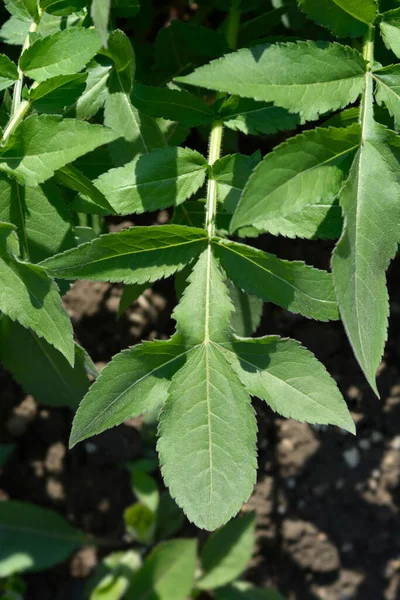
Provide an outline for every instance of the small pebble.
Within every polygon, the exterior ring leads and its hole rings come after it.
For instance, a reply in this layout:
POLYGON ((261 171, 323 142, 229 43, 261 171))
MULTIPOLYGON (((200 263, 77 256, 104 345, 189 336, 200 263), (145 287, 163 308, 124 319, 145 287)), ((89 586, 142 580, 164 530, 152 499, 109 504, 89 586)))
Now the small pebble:
POLYGON ((355 446, 354 446, 343 452, 343 456, 346 463, 348 467, 353 469, 357 467, 359 464, 361 459, 359 449, 355 446))

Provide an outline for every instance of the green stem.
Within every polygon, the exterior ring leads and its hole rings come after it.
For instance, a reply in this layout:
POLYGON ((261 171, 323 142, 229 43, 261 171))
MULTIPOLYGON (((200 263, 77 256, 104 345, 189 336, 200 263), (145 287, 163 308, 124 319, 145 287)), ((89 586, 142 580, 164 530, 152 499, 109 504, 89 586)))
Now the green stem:
MULTIPOLYGON (((28 111, 30 106, 30 102, 22 99, 22 94, 24 78, 23 72, 18 65, 18 78, 15 84, 11 109, 11 116, 1 139, 1 145, 5 145, 8 139, 19 125, 28 111)), ((28 34, 25 39, 22 49, 21 54, 29 47, 30 41, 29 34, 36 32, 40 21, 41 14, 39 14, 39 19, 31 23, 28 34)))
POLYGON ((365 84, 365 89, 362 98, 360 114, 360 122, 362 130, 362 141, 365 141, 366 137, 373 131, 375 122, 373 106, 374 108, 373 85, 372 70, 371 70, 374 58, 374 40, 375 30, 374 26, 370 26, 364 40, 363 52, 363 56, 367 63, 366 79, 365 84))
POLYGON ((241 0, 232 0, 231 6, 228 15, 227 25, 226 38, 228 45, 231 50, 236 50, 237 46, 237 40, 239 27, 240 23, 241 13, 240 7, 241 3, 241 0))
MULTIPOLYGON (((215 223, 217 208, 217 190, 216 181, 209 175, 206 206, 206 226, 208 233, 209 239, 213 238, 215 231, 215 223)), ((223 127, 223 123, 220 121, 215 121, 212 126, 210 138, 210 144, 208 162, 210 169, 215 162, 220 158, 221 154, 223 127)))

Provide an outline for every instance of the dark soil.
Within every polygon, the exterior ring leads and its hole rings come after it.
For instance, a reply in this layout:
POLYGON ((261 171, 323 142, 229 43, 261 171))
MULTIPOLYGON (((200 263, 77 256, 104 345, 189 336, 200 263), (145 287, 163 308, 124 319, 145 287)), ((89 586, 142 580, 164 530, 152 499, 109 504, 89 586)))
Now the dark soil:
MULTIPOLYGON (((339 323, 315 323, 268 305, 257 334, 276 333, 298 339, 314 352, 336 379, 349 405, 357 425, 357 438, 332 427, 314 427, 279 418, 262 402, 255 401, 259 424, 259 473, 257 486, 245 509, 257 512, 257 547, 246 577, 258 585, 275 587, 291 600, 400 600, 400 523, 399 514, 400 486, 400 263, 397 259, 389 273, 391 304, 390 336, 378 378, 381 400, 376 398, 365 382, 339 323)), ((131 421, 69 451, 67 444, 72 415, 69 410, 44 407, 25 394, 7 373, 0 371, 0 442, 17 442, 17 447, 7 462, 0 479, 0 499, 13 498, 56 509, 81 529, 103 539, 106 545, 99 550, 86 547, 65 564, 46 572, 27 576, 26 600, 73 600, 81 598, 85 578, 92 572, 100 557, 115 549, 128 547, 124 537, 123 510, 134 501, 127 470, 122 464, 141 456, 150 438, 141 434, 141 421, 131 421)), ((78 282, 64 299, 74 324, 77 339, 89 352, 100 369, 116 352, 143 339, 167 338, 173 329, 170 314, 175 302, 173 280, 166 280, 150 289, 118 321, 116 315, 121 289, 118 285, 78 282)), ((309 263, 327 267, 330 248, 319 243, 279 242, 264 238, 261 245, 288 258, 305 258, 309 263)), ((204 537, 202 533, 186 524, 186 532, 204 537)))

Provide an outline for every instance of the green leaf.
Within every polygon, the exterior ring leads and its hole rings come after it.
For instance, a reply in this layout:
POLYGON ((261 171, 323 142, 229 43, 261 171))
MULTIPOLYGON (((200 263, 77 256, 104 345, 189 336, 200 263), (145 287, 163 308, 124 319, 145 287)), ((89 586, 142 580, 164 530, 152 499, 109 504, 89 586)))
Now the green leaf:
POLYGON ((260 324, 263 310, 263 304, 262 300, 256 297, 249 295, 238 288, 229 281, 227 283, 229 289, 230 297, 234 306, 234 311, 231 317, 231 327, 236 334, 244 337, 252 335, 256 330, 260 324))
MULTIPOLYGON (((376 100, 379 105, 385 104, 391 114, 394 118, 396 130, 400 129, 400 65, 392 65, 374 71, 373 76, 376 82, 376 100)), ((399 43, 399 52, 400 50, 400 41, 399 43)))
POLYGON ((133 105, 130 98, 130 88, 119 72, 115 71, 111 74, 108 84, 108 92, 105 103, 105 118, 104 123, 123 138, 113 144, 111 149, 115 164, 119 166, 127 163, 134 159, 139 154, 145 154, 156 148, 162 148, 166 145, 165 140, 156 122, 153 118, 138 111, 133 105))
POLYGON ((108 34, 108 29, 110 12, 111 0, 92 0, 91 7, 91 16, 93 20, 95 26, 102 41, 103 46, 107 48, 108 34))
POLYGON ((25 327, 29 328, 52 345, 63 354, 72 366, 74 362, 74 350, 71 324, 67 314, 62 305, 57 286, 47 274, 42 267, 22 262, 15 256, 16 244, 16 236, 13 225, 0 222, 0 279, 2 283, 0 290, 0 310, 5 314, 25 327))
POLYGON ((185 517, 183 512, 170 495, 167 489, 160 493, 160 501, 157 513, 156 531, 155 536, 158 541, 170 537, 179 531, 182 527, 185 521, 185 517))
POLYGON ((341 108, 355 101, 364 88, 365 62, 361 55, 355 50, 336 43, 302 41, 295 43, 280 43, 239 50, 198 69, 189 75, 176 78, 182 83, 199 86, 244 97, 251 97, 258 101, 272 102, 293 112, 299 113, 304 120, 313 120, 323 113, 341 108))
POLYGON ((6 55, 0 54, 0 90, 3 90, 11 86, 18 78, 18 71, 16 66, 6 55))
POLYGON ((174 121, 179 121, 180 124, 190 127, 211 123, 215 117, 213 110, 200 98, 187 92, 174 89, 149 87, 138 83, 133 87, 132 100, 133 104, 140 110, 154 117, 160 117, 174 121))
POLYGON ((355 426, 344 400, 335 382, 314 355, 294 340, 277 338, 277 335, 253 339, 242 339, 236 338, 231 342, 223 345, 227 352, 227 356, 236 372, 250 394, 266 401, 274 411, 287 418, 293 418, 302 422, 336 425, 355 434, 355 426))
POLYGON ((36 263, 50 256, 74 246, 75 242, 69 214, 64 201, 57 187, 50 181, 34 188, 20 186, 16 180, 0 174, 0 220, 14 224, 17 228, 21 249, 22 256, 31 262, 36 263))
POLYGON ((32 16, 35 20, 38 16, 37 1, 35 0, 4 0, 5 6, 10 13, 11 14, 21 19, 26 19, 30 20, 32 16))
POLYGON ((118 316, 121 316, 142 294, 150 286, 146 283, 142 284, 135 284, 125 285, 123 291, 120 301, 118 312, 118 316))
POLYGON ((97 53, 101 46, 100 38, 94 29, 75 28, 71 27, 47 37, 37 39, 28 49, 24 51, 20 59, 20 68, 29 77, 40 82, 59 75, 66 75, 79 72, 97 53))
POLYGON ((330 205, 339 193, 361 140, 360 126, 356 124, 348 128, 321 128, 308 131, 293 138, 277 147, 273 152, 269 153, 254 171, 245 188, 231 223, 231 231, 250 225, 262 231, 269 230, 269 220, 293 215, 310 205, 323 203, 330 205))
POLYGON ((86 0, 40 0, 40 5, 41 9, 51 14, 58 16, 66 16, 70 15, 75 12, 79 12, 86 7, 86 0))
POLYGON ((338 319, 338 312, 331 274, 311 267, 300 261, 290 262, 249 246, 221 239, 216 239, 213 244, 214 253, 219 259, 223 268, 233 283, 247 293, 252 294, 267 302, 272 302, 293 312, 297 312, 307 317, 324 321, 338 319))
POLYGON ((77 412, 73 423, 70 440, 71 447, 83 440, 121 423, 126 420, 152 410, 159 406, 166 400, 170 378, 183 363, 188 350, 184 347, 180 339, 176 336, 168 341, 145 342, 119 354, 106 366, 83 400, 77 412))
POLYGON ((191 200, 174 208, 174 214, 171 223, 193 227, 203 228, 205 221, 205 200, 191 200))
POLYGON ((42 264, 53 276, 65 279, 89 279, 100 281, 107 281, 131 283, 144 283, 167 277, 180 270, 187 264, 199 255, 205 246, 208 233, 204 230, 175 225, 164 225, 166 226, 135 227, 116 233, 103 235, 88 244, 84 244, 75 249, 68 251, 46 260, 42 264))
MULTIPOLYGON (((257 8, 257 15, 251 19, 245 21, 239 29, 238 42, 240 46, 252 46, 254 41, 261 37, 264 38, 271 33, 274 28, 278 27, 281 23, 282 17, 287 10, 287 6, 283 5, 271 10, 263 10, 264 7, 257 8)), ((247 1, 245 5, 249 5, 247 1)))
POLYGON ((103 48, 101 53, 111 58, 114 64, 116 71, 120 73, 124 82, 128 87, 132 84, 134 80, 136 68, 136 63, 135 54, 129 37, 122 31, 117 29, 110 34, 108 41, 108 48, 103 48))
POLYGON ((65 519, 55 512, 28 503, 16 501, 3 501, 1 505, 0 518, 0 577, 4 578, 21 571, 40 571, 51 567, 67 559, 69 555, 86 542, 84 535, 72 527, 65 519))
POLYGON ((139 552, 132 550, 110 554, 98 566, 94 574, 89 580, 85 590, 86 592, 85 598, 92 600, 121 600, 124 596, 129 586, 133 573, 140 568, 141 561, 139 552))
POLYGON ((399 236, 397 225, 400 218, 400 206, 397 199, 400 193, 400 188, 398 175, 400 152, 398 136, 377 124, 374 135, 365 140, 356 157, 348 180, 341 194, 340 202, 345 216, 345 228, 333 255, 333 274, 341 316, 346 330, 356 356, 361 367, 372 388, 376 391, 375 375, 381 359, 387 335, 387 322, 389 311, 388 297, 385 279, 385 272, 396 253, 399 236))
POLYGON ((300 120, 298 116, 290 113, 285 109, 266 102, 258 102, 249 98, 241 98, 237 96, 230 96, 221 107, 220 114, 223 119, 225 126, 231 129, 239 131, 245 134, 253 134, 251 135, 265 134, 269 135, 281 131, 295 129, 300 120))
POLYGON ((155 514, 147 505, 138 502, 127 508, 124 512, 124 518, 127 531, 137 542, 147 545, 151 545, 153 541, 155 528, 155 514))
POLYGON ((251 558, 254 549, 255 541, 255 513, 249 513, 231 521, 210 536, 207 540, 201 552, 201 559, 203 574, 197 582, 197 587, 206 590, 211 590, 222 586, 236 579, 246 568, 251 558))
POLYGON ((400 8, 396 8, 396 9, 385 12, 381 17, 379 24, 383 40, 387 48, 393 51, 396 56, 400 59, 400 8))
POLYGON ((4 149, 0 150, 0 171, 11 173, 26 185, 35 186, 49 179, 55 171, 101 145, 114 140, 117 136, 113 131, 99 125, 93 125, 72 119, 63 119, 57 116, 43 115, 31 115, 17 129, 15 135, 4 149))
POLYGON ((135 16, 140 9, 140 0, 112 0, 111 5, 113 11, 116 11, 119 17, 131 17, 135 16))
POLYGON ((132 489, 139 502, 146 506, 154 513, 156 513, 159 505, 159 494, 157 484, 154 478, 147 473, 140 470, 136 470, 133 464, 132 471, 132 489))
POLYGON ((33 108, 40 112, 52 114, 62 111, 67 107, 75 103, 85 89, 86 85, 87 73, 80 73, 82 74, 62 75, 54 77, 43 82, 36 87, 31 89, 29 95, 33 108))
POLYGON ((3 316, 0 322, 0 354, 3 366, 11 372, 16 381, 23 387, 26 392, 32 394, 38 402, 51 406, 68 406, 75 411, 89 387, 88 374, 96 377, 97 371, 86 352, 76 344, 74 348, 75 358, 74 368, 72 368, 66 359, 48 343, 44 339, 40 338, 31 331, 3 316))
POLYGON ((237 581, 230 585, 219 589, 215 591, 215 599, 218 600, 285 600, 279 593, 272 589, 258 588, 247 582, 243 581, 237 581))
POLYGON ((204 184, 207 167, 207 161, 201 154, 188 148, 177 148, 165 147, 140 156, 130 163, 117 169, 113 169, 102 175, 95 181, 95 185, 104 195, 117 213, 124 214, 140 213, 157 210, 180 204, 195 193, 204 184))
MULTIPOLYGON (((97 206, 102 208, 109 213, 114 213, 114 210, 102 192, 94 185, 90 179, 89 179, 74 166, 69 164, 57 171, 55 176, 58 182, 75 191, 79 192, 92 201, 97 206)), ((73 203, 71 203, 70 210, 74 209, 73 203)))
POLYGON ((189 595, 194 584, 196 561, 196 550, 197 544, 196 540, 186 539, 181 539, 162 543, 155 547, 145 561, 144 565, 134 576, 126 597, 129 600, 155 600, 159 598, 163 600, 185 600, 189 595))
POLYGON ((377 12, 377 4, 376 0, 299 0, 299 4, 304 11, 320 25, 327 26, 337 37, 358 37, 362 36, 366 33, 368 26, 373 24, 375 20, 377 12))
POLYGON ((234 154, 225 156, 215 162, 212 166, 212 177, 217 183, 217 195, 218 201, 222 203, 225 209, 230 213, 234 212, 238 204, 240 197, 247 182, 252 172, 259 162, 252 157, 240 154, 234 154))
POLYGON ((78 119, 89 119, 97 114, 98 111, 104 106, 107 96, 107 83, 112 66, 99 64, 96 60, 93 60, 87 65, 86 70, 88 74, 86 83, 86 87, 76 104, 76 115, 78 119))
MULTIPOLYGON (((184 510, 188 518, 201 528, 212 530, 222 525, 238 512, 241 506, 251 494, 256 478, 256 422, 248 394, 225 358, 214 344, 207 340, 191 352, 185 364, 173 378, 169 390, 169 395, 160 415, 158 448, 163 476, 172 496, 184 510)), ((217 313, 213 302, 211 314, 216 321, 217 313)))
MULTIPOLYGON (((2 25, 0 32, 0 38, 3 42, 8 44, 23 45, 28 34, 31 23, 31 19, 27 14, 23 17, 13 16, 2 25)), ((37 29, 37 34, 43 37, 53 34, 63 28, 75 26, 81 22, 81 17, 74 15, 64 18, 59 17, 43 13, 37 29)))

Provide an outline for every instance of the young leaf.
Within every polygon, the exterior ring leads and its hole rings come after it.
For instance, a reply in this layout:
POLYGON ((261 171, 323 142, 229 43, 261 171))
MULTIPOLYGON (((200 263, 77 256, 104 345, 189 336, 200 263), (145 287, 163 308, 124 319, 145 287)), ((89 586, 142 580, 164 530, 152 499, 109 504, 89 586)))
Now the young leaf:
POLYGON ((76 246, 68 210, 58 188, 50 181, 34 188, 20 186, 16 180, 0 174, 0 220, 14 224, 17 228, 17 232, 19 237, 22 257, 30 262, 37 263, 50 256, 76 246))
POLYGON ((355 101, 364 88, 365 61, 357 51, 336 43, 316 42, 301 42, 294 43, 282 43, 239 50, 200 68, 189 75, 176 79, 183 83, 203 87, 261 101, 272 102, 293 112, 299 113, 304 120, 313 120, 323 113, 341 108, 355 101))
POLYGON ((213 110, 199 97, 184 91, 166 88, 149 87, 138 83, 133 87, 132 98, 133 104, 140 110, 154 117, 160 117, 174 121, 178 121, 183 125, 190 127, 211 123, 215 117, 213 110))
POLYGON ((172 379, 167 400, 160 415, 158 448, 163 476, 172 496, 183 509, 188 517, 199 527, 211 530, 223 524, 237 513, 242 503, 249 497, 255 481, 256 455, 255 450, 256 424, 249 398, 237 377, 215 343, 229 339, 229 320, 233 308, 219 268, 208 246, 201 256, 189 278, 190 283, 174 313, 178 331, 188 346, 195 346, 189 355, 185 364, 172 379))
POLYGON ((91 7, 91 16, 97 31, 101 39, 103 46, 107 48, 108 33, 108 29, 110 12, 111 0, 92 0, 91 7))
POLYGON ((38 571, 46 569, 65 560, 74 551, 87 541, 84 535, 75 529, 62 517, 54 511, 30 504, 17 501, 3 501, 1 505, 0 518, 0 577, 4 578, 21 571, 38 571))
POLYGON ((379 24, 383 40, 387 48, 393 51, 396 56, 400 59, 400 8, 397 8, 384 13, 381 17, 379 24))
POLYGON ((205 158, 196 151, 186 148, 177 148, 165 147, 140 156, 132 162, 117 169, 113 169, 102 175, 95 183, 96 187, 102 192, 117 213, 122 214, 142 213, 180 204, 196 192, 203 184, 206 176, 207 162, 205 158))
POLYGON ((163 600, 185 600, 189 595, 194 584, 196 561, 196 550, 197 544, 196 540, 186 539, 181 539, 160 543, 147 557, 143 566, 134 576, 126 596, 127 600, 147 600, 159 598, 163 600))
POLYGON ((320 128, 303 133, 280 145, 265 157, 263 161, 256 167, 245 188, 231 223, 231 231, 250 225, 260 230, 268 230, 269 220, 293 215, 307 206, 320 203, 331 204, 339 192, 361 140, 360 126, 356 124, 348 128, 320 128))
POLYGON ((132 283, 144 283, 167 277, 180 270, 200 254, 206 243, 208 233, 204 230, 175 225, 164 225, 166 226, 135 227, 116 233, 103 235, 88 244, 84 244, 75 249, 60 254, 46 260, 42 264, 53 276, 65 279, 89 279, 100 281, 106 281, 132 283))
POLYGON ((299 116, 290 113, 285 109, 270 103, 258 102, 249 98, 240 98, 237 96, 230 96, 224 103, 220 110, 220 114, 226 126, 231 129, 239 131, 245 134, 272 134, 281 131, 295 129, 299 122, 299 116))
POLYGON ((285 600, 279 593, 272 589, 258 588, 247 582, 243 581, 238 581, 228 586, 215 590, 215 600, 285 600))
POLYGON ((64 357, 42 338, 40 338, 31 331, 12 321, 3 315, 0 321, 0 353, 2 364, 13 376, 26 392, 33 395, 38 402, 51 406, 66 406, 76 410, 82 398, 88 390, 89 386, 88 374, 96 375, 96 369, 84 349, 75 344, 75 361, 73 369, 64 357), (42 385, 45 380, 46 385, 42 385))
POLYGON ((299 4, 304 11, 319 24, 326 26, 331 30, 333 34, 339 37, 358 37, 362 36, 366 33, 368 26, 374 23, 377 12, 377 0, 299 0, 299 4))
POLYGON ((254 549, 255 541, 255 513, 247 513, 246 515, 236 518, 214 533, 208 538, 201 552, 201 559, 203 574, 197 582, 197 587, 206 590, 211 590, 223 586, 237 578, 245 569, 251 558, 254 549))
POLYGON ((338 313, 331 273, 313 268, 300 261, 291 262, 277 258, 276 256, 245 245, 221 239, 216 239, 213 244, 214 253, 219 259, 223 268, 233 283, 247 293, 252 294, 267 302, 272 302, 293 312, 298 312, 307 317, 324 321, 338 319, 338 313))
POLYGON ((87 76, 86 72, 81 74, 61 75, 54 77, 43 82, 37 87, 30 90, 29 96, 33 108, 40 112, 52 114, 56 113, 75 103, 85 89, 87 76))
POLYGON ((335 250, 332 263, 334 279, 341 316, 356 356, 372 388, 376 390, 375 375, 381 359, 387 334, 387 322, 389 310, 388 297, 385 281, 385 272, 396 253, 399 237, 397 227, 400 217, 400 206, 397 199, 400 193, 398 174, 400 154, 400 147, 397 135, 376 124, 373 134, 365 140, 356 157, 348 180, 342 192, 340 200, 345 216, 345 227, 341 238, 335 250))
POLYGON ((86 4, 86 0, 40 0, 40 8, 50 14, 58 16, 64 16, 71 15, 72 13, 80 11, 85 8, 86 4))
POLYGON ((184 363, 188 350, 176 335, 172 340, 164 341, 145 342, 119 354, 106 366, 83 400, 75 416, 70 437, 70 447, 87 438, 100 433, 106 429, 120 424, 129 418, 138 416, 159 407, 166 399, 170 380, 173 375, 184 363))
POLYGON ((6 147, 0 151, 0 171, 4 171, 12 174, 28 186, 35 186, 47 180, 59 169, 84 154, 104 144, 116 139, 117 135, 113 131, 99 125, 93 125, 80 121, 47 115, 31 115, 17 129, 15 135, 6 147))
POLYGON ((37 39, 22 55, 19 64, 22 71, 29 77, 40 82, 59 75, 66 75, 79 72, 97 53, 102 45, 100 39, 95 29, 69 28, 47 37, 37 39))
POLYGON ((0 54, 0 90, 4 90, 13 84, 18 78, 18 71, 16 66, 6 55, 0 54))
MULTIPOLYGON (((396 129, 400 129, 400 65, 393 65, 373 71, 373 77, 376 82, 376 101, 380 104, 385 104, 394 119, 396 129)), ((400 50, 400 42, 399 44, 399 52, 400 50)))
POLYGON ((344 400, 335 382, 314 355, 294 340, 277 338, 277 335, 253 339, 242 339, 236 338, 231 342, 223 345, 228 352, 227 356, 241 380, 250 394, 266 401, 273 410, 287 418, 293 418, 302 422, 336 425, 355 434, 355 426, 344 400))
POLYGON ((67 314, 62 305, 57 286, 41 267, 20 261, 15 255, 15 241, 16 236, 13 225, 0 222, 0 279, 2 283, 0 290, 0 310, 5 314, 25 327, 32 329, 37 335, 43 338, 63 354, 72 366, 74 363, 74 350, 71 324, 67 314))

